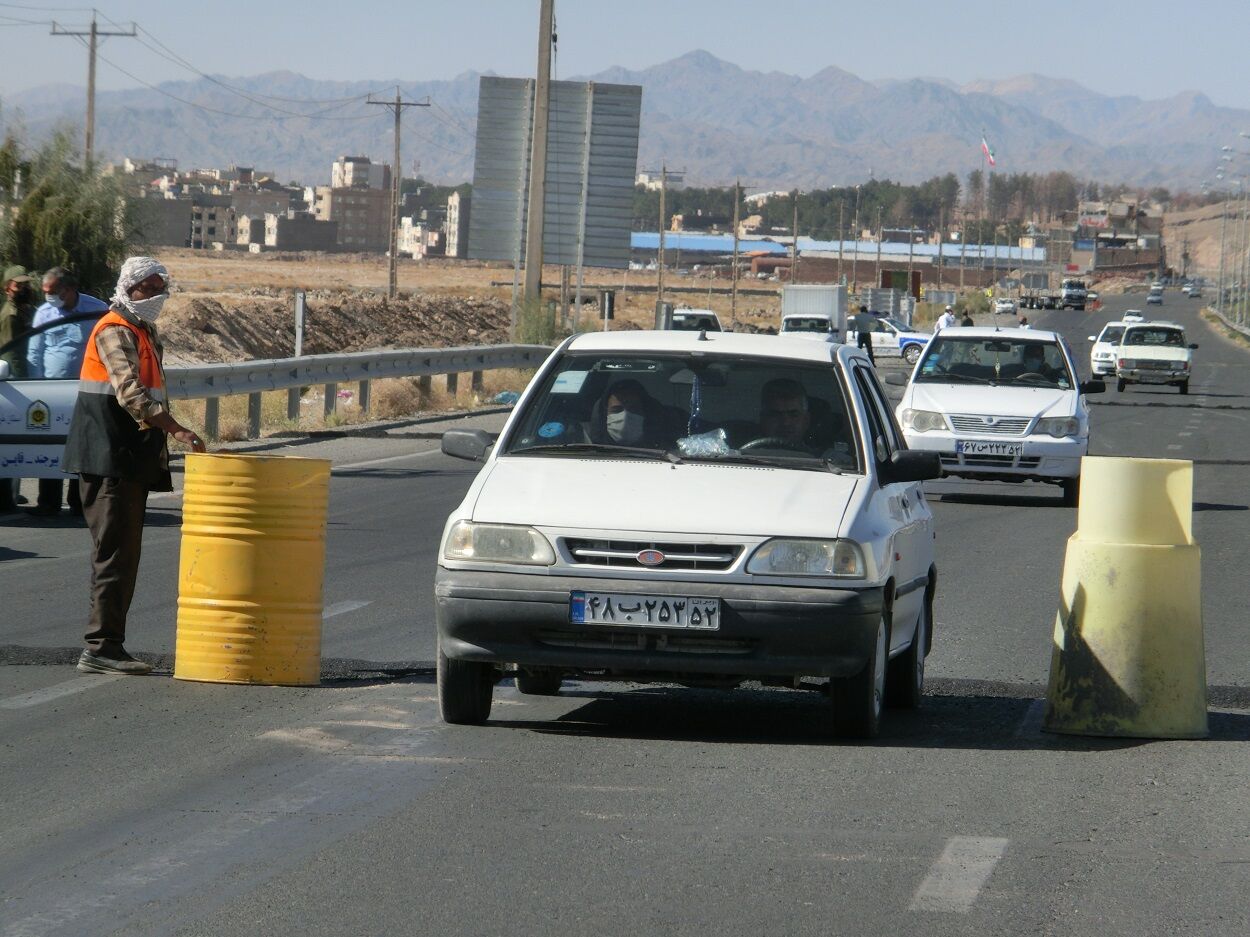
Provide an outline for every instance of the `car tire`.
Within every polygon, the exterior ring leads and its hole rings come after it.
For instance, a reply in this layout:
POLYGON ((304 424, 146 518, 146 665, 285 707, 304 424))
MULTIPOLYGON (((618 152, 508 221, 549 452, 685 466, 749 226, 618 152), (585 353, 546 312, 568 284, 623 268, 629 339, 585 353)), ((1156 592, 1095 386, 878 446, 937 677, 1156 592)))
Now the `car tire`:
POLYGON ((1116 388, 1117 392, 1124 392, 1126 385, 1126 381, 1123 379, 1117 379, 1116 388))
POLYGON ((493 664, 449 659, 442 651, 440 646, 437 653, 436 678, 440 715, 445 723, 461 725, 480 725, 486 722, 491 709, 495 676, 493 664))
POLYGON ((1178 384, 1180 394, 1184 395, 1188 395, 1189 389, 1189 382, 1190 381, 1186 380, 1178 384))
POLYGON ((1061 481, 1063 504, 1067 507, 1077 507, 1079 502, 1080 481, 1079 476, 1075 478, 1065 479, 1061 481))
POLYGON ((916 630, 910 647, 902 654, 890 660, 887 668, 885 702, 888 707, 914 710, 919 708, 923 695, 925 665, 932 612, 930 600, 927 593, 916 626, 916 630))
POLYGON ((921 350, 918 345, 912 344, 906 347, 903 352, 903 357, 908 364, 914 366, 920 356, 921 350))
POLYGON ((527 671, 522 669, 515 674, 515 684, 518 691, 524 695, 547 696, 557 696, 562 684, 562 677, 560 673, 555 671, 541 671, 537 672, 527 671))
POLYGON ((876 638, 872 653, 862 670, 853 676, 833 679, 831 683, 831 694, 833 705, 833 726, 836 735, 841 738, 872 739, 879 734, 885 693, 889 640, 888 620, 884 611, 878 621, 876 638))

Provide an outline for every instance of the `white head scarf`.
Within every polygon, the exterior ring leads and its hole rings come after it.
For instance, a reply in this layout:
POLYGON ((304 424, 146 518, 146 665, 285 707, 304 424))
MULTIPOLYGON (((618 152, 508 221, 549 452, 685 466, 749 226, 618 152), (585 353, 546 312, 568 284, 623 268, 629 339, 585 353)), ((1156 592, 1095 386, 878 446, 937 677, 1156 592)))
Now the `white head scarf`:
MULTIPOLYGON (((142 307, 136 309, 137 303, 129 297, 128 291, 136 285, 154 274, 158 274, 168 282, 169 278, 167 268, 156 259, 148 256, 134 256, 126 259, 122 266, 112 301, 114 305, 124 308, 141 319, 149 319, 154 318, 142 307)), ((152 300, 143 300, 138 303, 150 303, 152 300)))

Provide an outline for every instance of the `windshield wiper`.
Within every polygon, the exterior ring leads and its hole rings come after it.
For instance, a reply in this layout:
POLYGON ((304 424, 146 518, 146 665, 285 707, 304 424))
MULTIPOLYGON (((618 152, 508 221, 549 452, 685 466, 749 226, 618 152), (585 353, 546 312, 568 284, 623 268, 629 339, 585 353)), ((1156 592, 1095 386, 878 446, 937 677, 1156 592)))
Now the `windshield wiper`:
POLYGON ((996 385, 1002 381, 990 378, 971 375, 956 374, 922 375, 916 380, 927 383, 948 383, 971 382, 992 385, 996 385))
POLYGON ((665 460, 678 464, 682 463, 682 458, 674 452, 647 447, 588 442, 570 442, 529 446, 512 450, 509 454, 545 453, 566 452, 574 453, 583 452, 600 452, 618 455, 640 456, 660 460, 665 460))

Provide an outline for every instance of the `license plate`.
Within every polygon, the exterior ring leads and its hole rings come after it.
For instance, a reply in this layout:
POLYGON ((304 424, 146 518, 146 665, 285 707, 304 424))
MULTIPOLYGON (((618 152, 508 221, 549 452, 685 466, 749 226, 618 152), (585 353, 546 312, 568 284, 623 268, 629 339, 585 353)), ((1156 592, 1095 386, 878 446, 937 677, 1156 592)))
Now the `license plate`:
POLYGON ((570 596, 570 621, 578 624, 619 625, 713 631, 718 630, 720 619, 719 599, 681 596, 654 596, 591 592, 572 592, 570 596))
POLYGON ((955 444, 955 451, 960 454, 971 455, 989 455, 1021 457, 1023 450, 1023 445, 1019 442, 1008 442, 973 440, 957 440, 955 444))

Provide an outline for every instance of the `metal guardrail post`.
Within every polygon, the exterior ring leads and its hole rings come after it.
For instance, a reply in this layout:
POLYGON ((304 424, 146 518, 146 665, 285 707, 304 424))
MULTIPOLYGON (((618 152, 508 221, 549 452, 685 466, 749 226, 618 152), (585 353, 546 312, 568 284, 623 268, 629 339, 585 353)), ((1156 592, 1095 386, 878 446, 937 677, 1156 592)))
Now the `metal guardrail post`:
POLYGON ((205 418, 204 435, 209 439, 214 441, 218 439, 219 431, 219 406, 220 398, 214 397, 206 398, 205 405, 205 418))
POLYGON ((326 417, 335 413, 337 396, 337 383, 326 383, 323 387, 323 394, 324 398, 323 413, 326 417))
POLYGON ((298 421, 300 416, 301 391, 301 387, 293 387, 288 389, 287 394, 287 419, 293 421, 298 421))
POLYGON ((368 413, 370 409, 370 392, 371 382, 368 380, 360 380, 358 388, 358 401, 359 409, 364 413, 368 413))
POLYGON ((483 372, 479 370, 472 372, 471 379, 471 390, 475 393, 480 393, 483 389, 484 384, 483 379, 483 372))
POLYGON ((458 373, 451 372, 446 375, 446 391, 453 399, 457 396, 458 390, 458 373))
POLYGON ((257 439, 261 434, 260 430, 261 422, 262 396, 260 392, 248 394, 248 414, 247 439, 257 439))
POLYGON ((423 375, 418 378, 418 387, 421 394, 424 398, 430 396, 432 389, 432 381, 430 375, 423 375))

